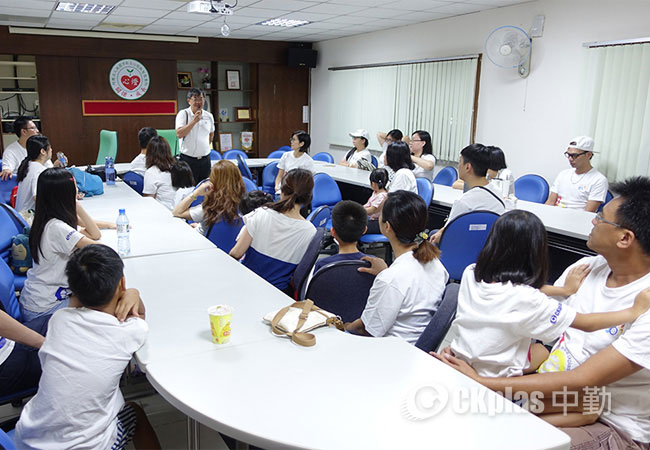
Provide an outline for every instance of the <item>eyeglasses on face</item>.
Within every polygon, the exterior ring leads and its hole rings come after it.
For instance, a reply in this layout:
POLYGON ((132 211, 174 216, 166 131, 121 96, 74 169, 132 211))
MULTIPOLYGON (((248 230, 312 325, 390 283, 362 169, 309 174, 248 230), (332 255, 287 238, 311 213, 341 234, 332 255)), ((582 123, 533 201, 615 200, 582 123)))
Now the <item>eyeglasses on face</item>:
POLYGON ((585 151, 578 153, 570 153, 567 151, 564 153, 565 157, 566 157, 571 160, 574 160, 587 153, 589 152, 585 151))
POLYGON ((602 213, 603 212, 598 212, 595 217, 595 219, 597 222, 601 222, 620 228, 625 228, 621 226, 621 225, 611 221, 609 221, 603 218, 602 213))

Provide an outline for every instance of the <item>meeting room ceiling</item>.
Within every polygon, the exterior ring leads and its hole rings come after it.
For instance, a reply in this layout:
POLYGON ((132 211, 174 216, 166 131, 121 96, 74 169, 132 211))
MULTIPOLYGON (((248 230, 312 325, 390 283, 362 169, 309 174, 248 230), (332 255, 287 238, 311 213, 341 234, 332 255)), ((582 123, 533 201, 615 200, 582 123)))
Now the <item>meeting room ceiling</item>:
MULTIPOLYGON (((225 19, 232 30, 229 38, 287 41, 316 42, 398 27, 527 2, 531 0, 466 0, 462 1, 428 0, 239 0, 233 14, 225 19), (291 28, 284 28, 259 25, 263 20, 281 18, 307 20, 309 24, 291 28)), ((96 3, 115 6, 109 14, 79 13, 55 11, 58 0, 1 0, 0 5, 0 25, 75 30, 192 36, 221 38, 220 29, 224 21, 224 16, 186 12, 188 0, 96 0, 96 3)), ((234 4, 235 0, 227 0, 227 3, 234 4)))

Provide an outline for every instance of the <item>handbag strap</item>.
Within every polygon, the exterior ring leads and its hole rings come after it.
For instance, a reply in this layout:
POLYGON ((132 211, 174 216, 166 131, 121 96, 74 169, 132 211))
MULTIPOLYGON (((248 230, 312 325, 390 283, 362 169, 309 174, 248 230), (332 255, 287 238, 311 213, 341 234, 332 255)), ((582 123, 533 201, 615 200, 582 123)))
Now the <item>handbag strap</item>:
POLYGON ((292 341, 297 344, 302 346, 309 347, 314 346, 316 342, 315 336, 313 334, 299 331, 306 321, 310 312, 317 312, 327 317, 320 308, 315 307, 312 300, 303 300, 283 308, 276 314, 271 323, 272 331, 278 335, 285 335, 291 337, 292 341), (279 323, 281 320, 292 307, 297 307, 301 309, 301 311, 296 329, 291 332, 283 330, 279 327, 279 323))

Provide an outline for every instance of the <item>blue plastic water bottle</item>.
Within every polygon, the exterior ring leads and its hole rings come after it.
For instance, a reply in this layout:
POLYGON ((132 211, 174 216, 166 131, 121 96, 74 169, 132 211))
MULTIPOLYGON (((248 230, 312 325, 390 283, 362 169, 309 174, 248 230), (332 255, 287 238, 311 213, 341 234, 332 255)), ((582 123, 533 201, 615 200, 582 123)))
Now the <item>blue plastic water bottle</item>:
POLYGON ((116 176, 114 164, 113 159, 112 157, 106 157, 105 173, 106 179, 106 184, 109 185, 114 185, 115 183, 116 176))
POLYGON ((116 221, 117 235, 117 241, 118 253, 121 257, 125 257, 130 253, 129 220, 125 213, 125 209, 119 209, 119 213, 118 217, 116 221))

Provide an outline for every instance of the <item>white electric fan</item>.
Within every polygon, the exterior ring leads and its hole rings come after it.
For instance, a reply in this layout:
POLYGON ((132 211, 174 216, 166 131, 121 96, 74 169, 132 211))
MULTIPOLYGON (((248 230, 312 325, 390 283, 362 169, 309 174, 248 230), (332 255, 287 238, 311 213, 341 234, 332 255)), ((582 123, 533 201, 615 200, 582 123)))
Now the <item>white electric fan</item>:
POLYGON ((492 31, 488 36, 485 42, 485 49, 488 59, 494 64, 503 68, 517 68, 519 74, 523 79, 528 76, 530 69, 530 63, 532 47, 532 39, 525 30, 515 26, 501 26, 492 31))

